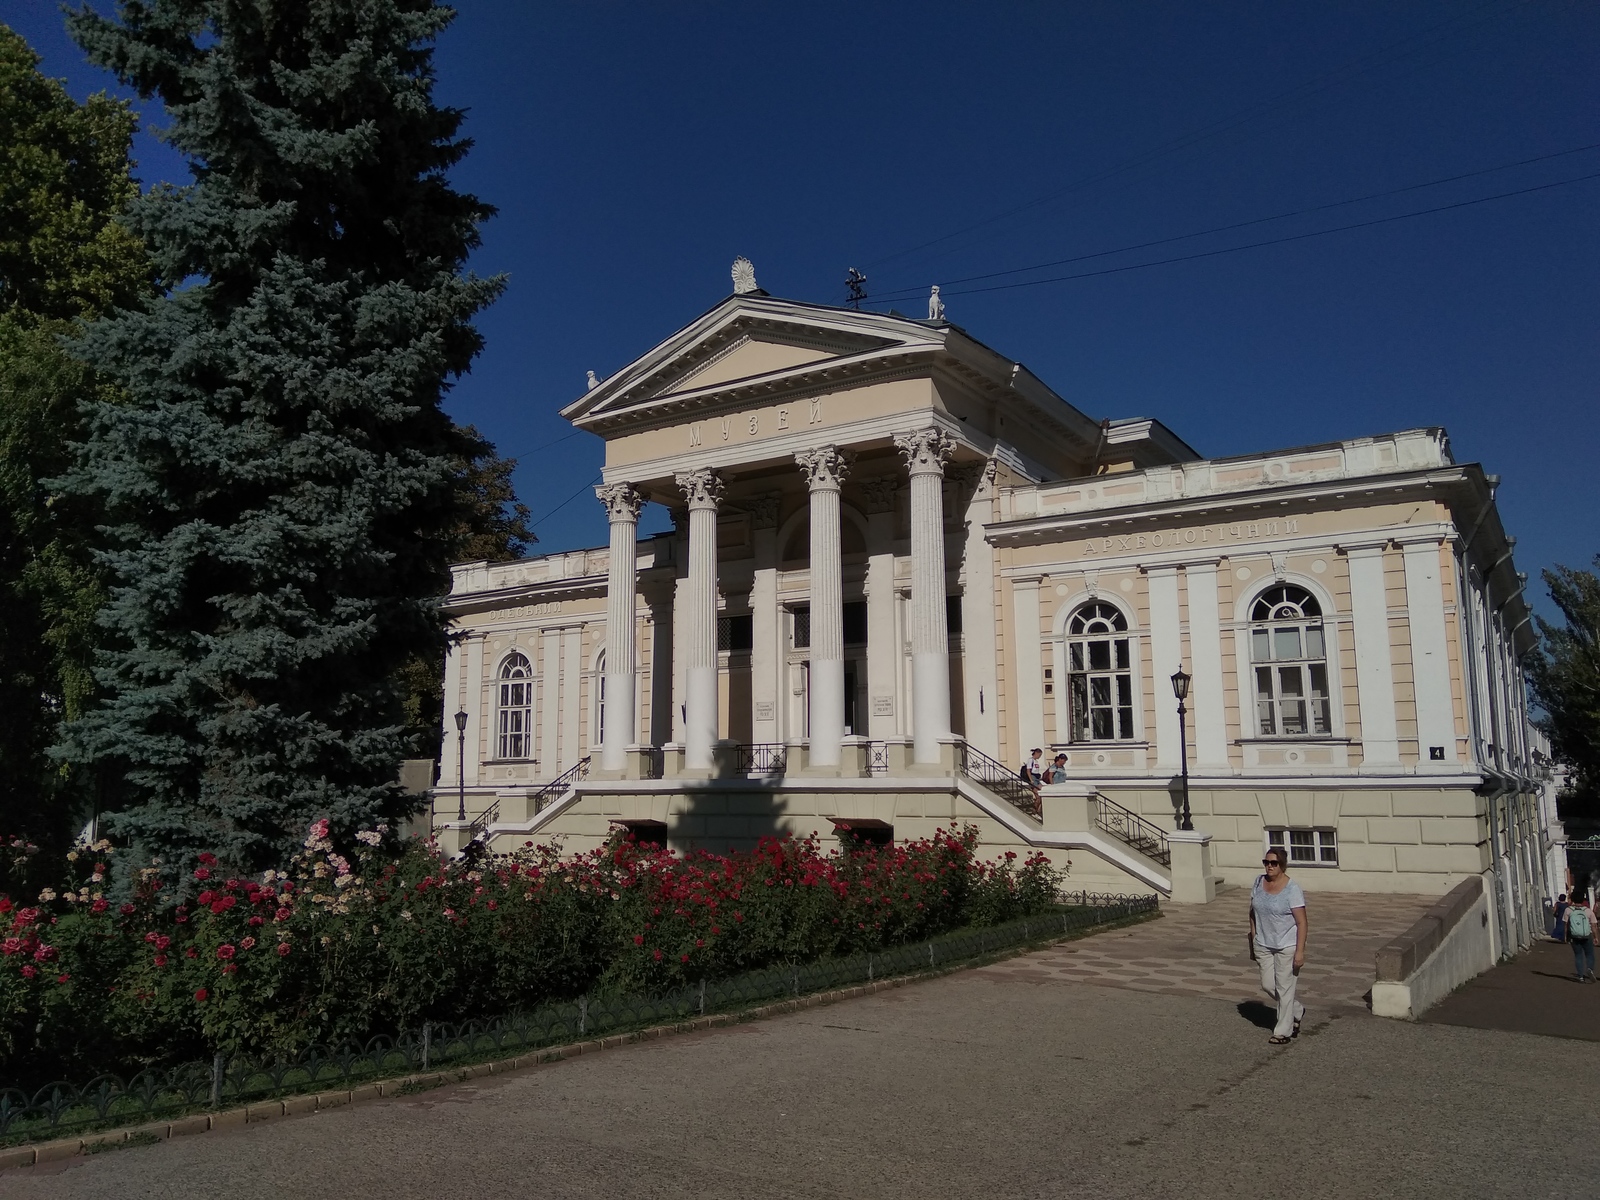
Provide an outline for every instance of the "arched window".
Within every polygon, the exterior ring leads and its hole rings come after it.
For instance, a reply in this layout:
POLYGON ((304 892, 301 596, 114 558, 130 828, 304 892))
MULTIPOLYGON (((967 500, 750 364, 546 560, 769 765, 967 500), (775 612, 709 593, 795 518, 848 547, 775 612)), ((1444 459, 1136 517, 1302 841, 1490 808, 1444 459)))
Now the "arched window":
POLYGON ((1251 662, 1254 670, 1259 734, 1263 736, 1329 735, 1332 731, 1323 621, 1319 603, 1307 590, 1288 584, 1268 588, 1254 603, 1251 613, 1251 662))
POLYGON ((596 658, 595 677, 595 712, 593 728, 595 732, 591 742, 595 745, 603 745, 605 738, 606 694, 605 654, 602 649, 596 658))
POLYGON ((1132 656, 1126 619, 1119 609, 1107 603, 1091 602, 1080 607, 1069 620, 1067 627, 1071 741, 1077 742, 1107 740, 1130 740, 1134 738, 1134 699, 1132 681, 1132 656))
POLYGON ((531 664, 522 653, 512 653, 501 664, 498 683, 498 758, 504 760, 529 759, 533 757, 532 730, 533 682, 531 664))

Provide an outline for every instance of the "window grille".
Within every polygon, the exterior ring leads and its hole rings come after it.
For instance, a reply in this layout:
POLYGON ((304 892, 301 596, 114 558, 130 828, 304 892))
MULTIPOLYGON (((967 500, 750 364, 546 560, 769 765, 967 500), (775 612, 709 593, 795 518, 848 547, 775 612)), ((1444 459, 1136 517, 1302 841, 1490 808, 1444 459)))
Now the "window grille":
POLYGON ((1256 692, 1258 731, 1261 736, 1325 736, 1332 732, 1324 626, 1318 603, 1308 591, 1290 584, 1267 589, 1256 601, 1251 613, 1250 652, 1256 692))
POLYGON ((1135 737, 1131 642, 1124 614, 1112 604, 1093 602, 1081 606, 1068 621, 1068 676, 1071 740, 1075 742, 1110 740, 1131 740, 1135 737))
POLYGON ((1336 831, 1330 828, 1309 828, 1280 827, 1266 829, 1267 847, 1285 852, 1291 865, 1307 865, 1338 866, 1338 851, 1336 831))
POLYGON ((512 653, 500 666, 498 688, 498 738, 497 757, 504 760, 532 759, 532 723, 533 685, 531 665, 522 653, 512 653))

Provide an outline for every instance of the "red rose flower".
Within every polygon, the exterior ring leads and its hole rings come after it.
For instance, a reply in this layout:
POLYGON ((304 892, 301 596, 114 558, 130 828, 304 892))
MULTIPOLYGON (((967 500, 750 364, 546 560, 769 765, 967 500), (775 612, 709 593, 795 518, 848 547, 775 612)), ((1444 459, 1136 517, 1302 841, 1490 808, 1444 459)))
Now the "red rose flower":
POLYGON ((280 943, 277 947, 277 953, 281 956, 287 956, 291 950, 290 944, 285 942, 286 943, 280 943))
POLYGON ((223 973, 226 975, 234 974, 237 970, 236 964, 228 963, 223 968, 223 973))
POLYGON ((204 867, 200 867, 194 871, 193 876, 196 880, 204 881, 210 877, 210 870, 204 867))
POLYGON ((24 965, 21 969, 21 973, 26 978, 31 979, 35 977, 37 973, 36 969, 30 965, 24 965))
POLYGON ((223 944, 216 949, 216 958, 223 960, 230 960, 235 956, 236 950, 234 946, 230 944, 223 944))
POLYGON ((58 984, 64 984, 68 982, 70 978, 69 973, 63 973, 58 976, 57 980, 58 984))
POLYGON ((189 958, 194 958, 198 957, 197 951, 192 946, 185 949, 185 956, 189 958))
POLYGON ((171 938, 166 935, 161 935, 155 938, 155 944, 158 950, 166 950, 170 944, 171 938))
POLYGON ((206 1001, 209 994, 207 989, 202 987, 194 992, 194 999, 198 1002, 202 1003, 206 1001))
POLYGON ((203 852, 198 857, 198 861, 202 864, 208 866, 212 866, 217 863, 217 859, 215 855, 208 852, 203 852))
POLYGON ((106 911, 109 907, 109 902, 103 899, 92 902, 90 913, 97 914, 106 911))
POLYGON ((259 916, 252 916, 247 923, 252 928, 261 926, 263 923, 263 919, 259 916))
POLYGON ((245 950, 251 949, 256 943, 256 939, 248 936, 241 940, 240 947, 245 950))
POLYGON ((644 938, 642 934, 634 936, 634 943, 637 945, 642 945, 644 941, 644 938))
POLYGON ((664 955, 659 948, 654 950, 653 955, 655 961, 660 961, 664 955))
POLYGON ((122 915, 132 915, 136 910, 134 905, 130 903, 126 903, 121 905, 119 910, 122 915))
POLYGON ((292 914, 291 910, 286 907, 279 907, 275 913, 275 920, 280 922, 289 919, 292 914))
POLYGON ((157 968, 166 966, 168 960, 166 954, 157 954, 154 960, 154 964, 157 968))

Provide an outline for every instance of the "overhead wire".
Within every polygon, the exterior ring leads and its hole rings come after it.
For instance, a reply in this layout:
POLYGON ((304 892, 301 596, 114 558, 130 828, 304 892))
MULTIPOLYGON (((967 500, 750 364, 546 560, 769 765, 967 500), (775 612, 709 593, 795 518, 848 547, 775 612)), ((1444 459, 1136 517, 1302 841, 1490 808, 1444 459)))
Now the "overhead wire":
MULTIPOLYGON (((1364 195, 1138 243, 1023 266, 940 281, 942 295, 949 286, 1019 274, 1111 256, 1288 219, 1395 196, 1599 149, 1599 142, 1364 195)), ((873 303, 885 303, 914 298, 927 292, 929 284, 921 284, 887 291, 870 297, 873 303)))
POLYGON ((1438 45, 1462 32, 1488 22, 1518 6, 1515 0, 1490 0, 1486 4, 1406 36, 1368 55, 1351 61, 1339 67, 1153 147, 1141 154, 1012 208, 961 227, 949 233, 864 263, 870 269, 947 242, 963 235, 1029 211, 1098 183, 1211 139, 1294 102, 1308 98, 1388 62, 1397 61, 1410 53, 1438 45), (1441 30, 1450 31, 1418 46, 1405 48, 1441 30))
MULTIPOLYGON (((1580 176, 1410 212, 1371 219, 1339 226, 1146 262, 1128 264, 1092 271, 946 292, 941 288, 941 295, 969 295, 1033 287, 1054 283, 1114 274, 1231 254, 1253 249, 1311 239, 1341 232, 1371 227, 1474 206, 1495 201, 1544 191, 1600 178, 1600 171, 1580 176)), ((890 303, 876 298, 868 303, 890 303)))

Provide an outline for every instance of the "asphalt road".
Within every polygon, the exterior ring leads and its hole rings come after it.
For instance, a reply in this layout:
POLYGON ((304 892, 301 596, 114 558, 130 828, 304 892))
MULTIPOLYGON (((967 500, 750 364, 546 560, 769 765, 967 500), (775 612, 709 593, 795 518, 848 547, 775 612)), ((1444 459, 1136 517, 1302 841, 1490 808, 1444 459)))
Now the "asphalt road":
POLYGON ((1312 1011, 1306 1033, 1288 1049, 1268 1047, 1265 1032, 1229 1001, 965 973, 766 1021, 628 1046, 531 1071, 382 1102, 3 1173, 0 1196, 394 1200, 398 1198, 748 1196, 1346 1197, 1574 1197, 1600 1193, 1600 1044, 1478 1029, 1385 1021, 1343 1008, 1335 1018, 1312 1011), (1559 1122, 1548 1115, 1554 1096, 1572 1093, 1559 1122))

